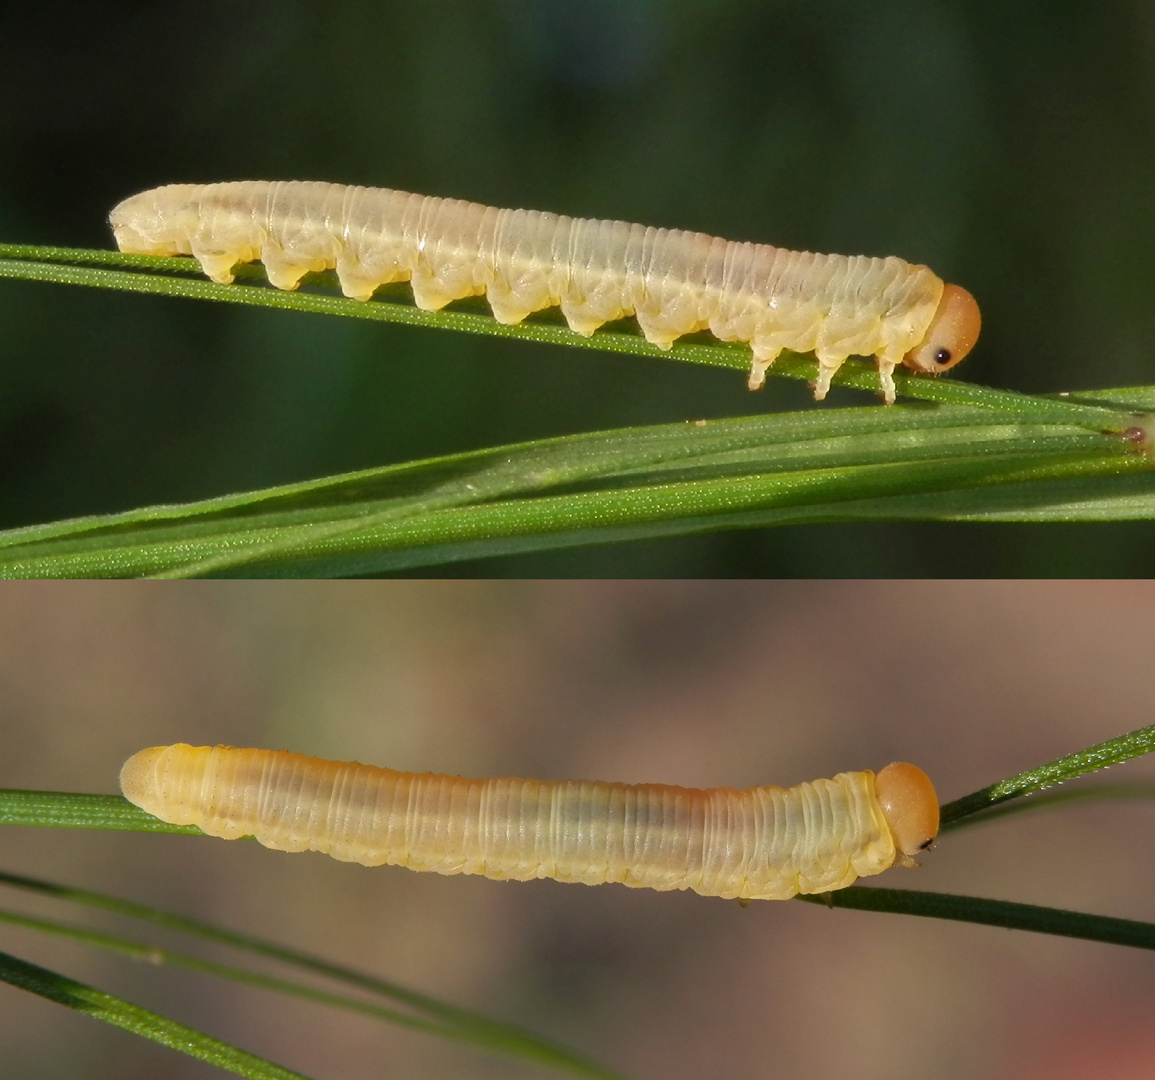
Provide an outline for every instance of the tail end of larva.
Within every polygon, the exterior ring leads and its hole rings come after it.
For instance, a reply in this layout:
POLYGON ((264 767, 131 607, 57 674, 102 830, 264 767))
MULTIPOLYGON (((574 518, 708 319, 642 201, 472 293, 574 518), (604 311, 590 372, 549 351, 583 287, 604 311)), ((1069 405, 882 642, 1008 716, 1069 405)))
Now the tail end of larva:
POLYGON ((923 340, 903 358, 903 364, 916 371, 937 375, 949 370, 967 356, 977 341, 981 328, 981 313, 973 295, 959 286, 947 284, 944 289, 942 296, 923 340))
POLYGON ((118 247, 123 253, 168 256, 189 252, 189 238, 197 228, 198 216, 195 198, 200 189, 199 185, 180 184, 151 189, 125 199, 112 209, 108 217, 118 247))
POLYGON ((937 835, 939 824, 939 803, 933 783, 923 770, 907 762, 895 762, 882 769, 875 778, 875 791, 896 846, 903 856, 909 858, 929 848, 937 835))
MULTIPOLYGON (((171 748, 166 746, 159 746, 143 750, 135 754, 126 761, 122 767, 119 778, 122 793, 128 801, 155 816, 161 816, 158 812, 161 802, 159 768, 162 760, 171 748)), ((182 824, 185 822, 172 822, 182 824)))

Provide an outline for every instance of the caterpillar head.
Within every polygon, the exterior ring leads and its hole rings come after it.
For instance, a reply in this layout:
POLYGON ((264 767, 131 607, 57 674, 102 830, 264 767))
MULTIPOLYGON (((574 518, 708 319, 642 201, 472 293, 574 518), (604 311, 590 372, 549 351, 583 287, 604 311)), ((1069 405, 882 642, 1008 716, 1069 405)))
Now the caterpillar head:
POLYGON ((937 834, 939 825, 939 804, 932 780, 919 768, 906 762, 895 762, 882 769, 875 778, 875 791, 896 846, 907 859, 930 847, 937 834))
POLYGON ((110 213, 109 218, 119 250, 133 254, 170 255, 189 253, 189 237, 197 230, 198 216, 193 196, 198 189, 198 185, 171 185, 143 192, 123 200, 110 213), (187 192, 188 199, 179 198, 187 192))
POLYGON ((978 305, 971 294, 961 287, 947 284, 924 338, 904 356, 903 363, 912 370, 932 374, 942 374, 967 356, 978 339, 981 326, 981 317, 978 305))

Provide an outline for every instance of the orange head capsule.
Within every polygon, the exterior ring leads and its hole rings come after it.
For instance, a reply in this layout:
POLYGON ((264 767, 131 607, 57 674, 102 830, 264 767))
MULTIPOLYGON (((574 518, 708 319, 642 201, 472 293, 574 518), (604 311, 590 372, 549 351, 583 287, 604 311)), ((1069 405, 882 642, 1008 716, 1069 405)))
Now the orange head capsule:
POLYGON ((981 326, 981 316, 977 303, 968 291, 958 286, 947 284, 945 288, 927 332, 922 341, 903 357, 903 364, 916 371, 932 374, 942 374, 967 356, 978 339, 981 326))
POLYGON ((910 857, 928 848, 937 835, 939 824, 939 804, 932 780, 919 768, 906 762, 895 762, 882 769, 875 778, 876 794, 897 848, 905 856, 910 857))

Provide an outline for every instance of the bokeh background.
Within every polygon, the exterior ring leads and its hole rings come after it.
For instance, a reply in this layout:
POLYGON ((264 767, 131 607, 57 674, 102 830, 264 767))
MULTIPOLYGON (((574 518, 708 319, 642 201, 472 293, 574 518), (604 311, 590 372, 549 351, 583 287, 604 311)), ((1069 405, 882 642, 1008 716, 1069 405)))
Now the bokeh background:
MULTIPOLYGON (((113 793, 120 763, 140 747, 176 741, 271 746, 416 770, 712 785, 788 784, 905 757, 927 768, 944 800, 1153 720, 1155 588, 1147 584, 983 583, 534 583, 394 582, 303 584, 217 582, 197 585, 0 585, 0 786, 113 793)), ((158 835, 0 828, 3 869, 107 891, 296 945, 557 1038, 640 1080, 818 1077, 828 1080, 1145 1080, 1155 1074, 1155 967, 1149 952, 941 921, 837 910, 797 902, 739 904, 680 893, 421 874, 268 851, 254 844, 158 835)), ((321 1080, 514 1078, 549 1075, 377 1023, 0 927, 0 947, 169 1014, 321 1080)), ((1031 814, 949 835, 918 871, 893 870, 877 884, 955 892, 1152 920, 1155 870, 1151 806, 1117 802, 1031 814)), ((0 1043, 4 1077, 209 1080, 222 1074, 9 987, 0 986, 0 1043)), ((0 904, 139 934, 141 930, 3 888, 0 904)), ((1108 781, 1153 777, 1155 762, 1141 759, 1111 770, 1108 781)))
MULTIPOLYGON (((121 3, 42 0, 0 12, 0 240, 108 247, 107 210, 127 194, 165 182, 250 178, 327 179, 683 228, 811 250, 903 255, 971 288, 984 306, 984 337, 960 377, 1014 390, 1049 392, 1152 382, 1155 334, 1155 7, 1140 0, 1104 0, 1093 8, 1060 0, 805 0, 499 0, 310 4, 293 0, 121 3)), ((806 406, 807 387, 785 379, 752 396, 739 373, 424 330, 3 280, 0 284, 0 527, 195 498, 540 436, 806 406)), ((498 575, 1147 574, 1155 554, 1146 524, 1041 527, 905 525, 796 527, 559 552, 460 566, 453 573, 498 575)), ((833 402, 877 400, 841 390, 833 402)))

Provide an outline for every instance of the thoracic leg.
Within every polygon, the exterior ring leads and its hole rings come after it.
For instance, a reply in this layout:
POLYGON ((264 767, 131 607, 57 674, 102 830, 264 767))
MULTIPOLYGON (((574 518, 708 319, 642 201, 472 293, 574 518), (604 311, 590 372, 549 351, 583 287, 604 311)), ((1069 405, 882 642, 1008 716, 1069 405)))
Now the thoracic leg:
POLYGON ((814 400, 823 400, 829 391, 832 377, 835 375, 846 359, 845 355, 835 356, 820 352, 816 353, 818 362, 818 374, 814 388, 814 400))
POLYGON ((755 346, 748 382, 748 388, 753 391, 761 389, 764 385, 767 371, 781 352, 781 348, 760 349, 755 346))
POLYGON ((886 404, 894 404, 896 397, 896 388, 893 377, 894 370, 902 360, 902 352, 898 351, 893 353, 883 352, 876 357, 878 365, 881 386, 886 404))

